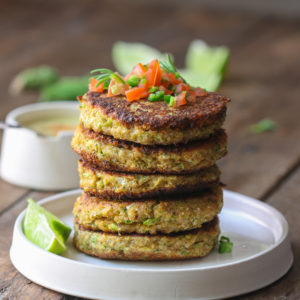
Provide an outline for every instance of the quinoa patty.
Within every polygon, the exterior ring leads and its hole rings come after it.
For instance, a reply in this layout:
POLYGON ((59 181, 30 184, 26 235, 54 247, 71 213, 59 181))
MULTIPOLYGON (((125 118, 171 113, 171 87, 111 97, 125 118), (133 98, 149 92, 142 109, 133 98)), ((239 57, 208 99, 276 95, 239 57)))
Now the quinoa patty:
POLYGON ((159 232, 168 233, 200 228, 202 224, 211 221, 221 210, 223 203, 223 197, 222 188, 219 187, 215 189, 180 197, 150 199, 142 201, 129 201, 125 202, 104 200, 84 193, 79 197, 75 203, 73 212, 74 216, 74 222, 93 230, 100 230, 105 232, 140 233, 155 234, 159 232))
POLYGON ((185 143, 195 140, 206 138, 212 134, 221 127, 224 121, 226 113, 226 104, 231 100, 216 93, 209 93, 205 96, 199 97, 198 96, 195 103, 189 103, 183 106, 176 108, 171 107, 166 103, 162 101, 152 102, 145 99, 138 101, 129 102, 124 96, 108 97, 104 94, 92 92, 88 92, 82 97, 78 99, 81 101, 80 108, 81 112, 80 117, 81 124, 86 128, 101 133, 112 136, 115 138, 134 142, 146 145, 154 145, 158 144, 165 145, 185 143))
POLYGON ((216 244, 220 232, 218 219, 217 217, 212 221, 205 224, 199 229, 167 235, 141 235, 133 234, 120 235, 112 233, 105 233, 101 231, 92 231, 88 230, 82 226, 75 224, 74 244, 78 250, 90 255, 106 259, 133 260, 172 260, 198 258, 208 255, 216 244))
POLYGON ((122 200, 176 194, 180 194, 187 192, 199 191, 209 187, 219 185, 220 169, 215 165, 211 167, 189 175, 142 174, 122 173, 111 171, 105 171, 87 162, 81 160, 78 163, 78 168, 80 179, 80 186, 84 191, 101 198, 109 199, 122 200))
POLYGON ((112 170, 121 172, 125 172, 149 174, 153 173, 170 174, 180 174, 197 172, 201 169, 213 166, 217 160, 223 157, 227 152, 227 137, 224 130, 218 130, 214 135, 207 139, 174 146, 145 146, 130 142, 126 142, 79 127, 78 127, 72 140, 72 148, 85 160, 89 161, 105 170, 112 170))

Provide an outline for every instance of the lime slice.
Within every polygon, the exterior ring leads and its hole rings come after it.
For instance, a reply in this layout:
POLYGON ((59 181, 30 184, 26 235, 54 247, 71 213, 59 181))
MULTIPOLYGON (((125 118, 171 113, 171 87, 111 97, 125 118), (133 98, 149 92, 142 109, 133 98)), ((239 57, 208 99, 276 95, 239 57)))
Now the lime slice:
POLYGON ((228 48, 224 46, 218 47, 211 47, 207 45, 204 41, 200 40, 194 40, 190 45, 186 57, 186 65, 187 69, 202 73, 207 75, 210 74, 220 74, 222 79, 229 57, 230 52, 228 48))
POLYGON ((28 199, 28 205, 27 207, 23 225, 23 230, 26 237, 35 244, 43 249, 47 250, 56 254, 59 254, 66 250, 65 244, 65 240, 66 241, 71 232, 71 228, 67 226, 55 216, 51 213, 40 206, 32 199, 28 199))
POLYGON ((220 74, 206 74, 187 69, 183 69, 185 70, 180 70, 179 72, 184 79, 185 79, 187 83, 191 85, 191 86, 204 88, 209 91, 216 91, 218 88, 221 82, 222 78, 220 74))
POLYGON ((154 48, 144 44, 140 43, 133 43, 123 42, 119 41, 114 44, 112 50, 112 59, 114 64, 116 68, 121 74, 125 75, 131 72, 133 67, 140 62, 144 64, 154 59, 164 59, 166 55, 164 55, 154 48))

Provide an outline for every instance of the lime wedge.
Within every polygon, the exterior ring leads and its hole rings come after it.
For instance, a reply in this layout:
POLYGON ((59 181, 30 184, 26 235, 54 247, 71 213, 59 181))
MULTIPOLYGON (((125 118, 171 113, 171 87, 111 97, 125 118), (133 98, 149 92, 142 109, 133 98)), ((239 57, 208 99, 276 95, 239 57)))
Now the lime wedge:
POLYGON ((185 70, 180 70, 179 72, 189 85, 196 87, 199 87, 204 88, 209 91, 216 91, 218 88, 221 82, 222 78, 220 74, 206 74, 187 69, 183 69, 185 70))
POLYGON ((115 66, 118 71, 123 75, 130 73, 133 67, 140 62, 144 64, 154 59, 164 59, 166 55, 164 55, 154 48, 144 44, 140 43, 133 43, 123 42, 119 41, 114 44, 112 50, 112 59, 115 66))
POLYGON ((66 249, 65 245, 65 241, 66 241, 71 232, 71 228, 67 226, 55 216, 51 213, 42 207, 37 204, 33 199, 28 199, 28 205, 27 207, 23 225, 23 230, 26 237, 35 244, 45 250, 58 254, 62 253, 66 249))
POLYGON ((224 46, 218 47, 211 47, 207 45, 204 41, 200 40, 194 40, 190 45, 186 57, 186 65, 187 69, 207 75, 212 73, 213 75, 220 74, 221 76, 221 80, 224 73, 225 69, 228 62, 230 52, 228 48, 224 46))

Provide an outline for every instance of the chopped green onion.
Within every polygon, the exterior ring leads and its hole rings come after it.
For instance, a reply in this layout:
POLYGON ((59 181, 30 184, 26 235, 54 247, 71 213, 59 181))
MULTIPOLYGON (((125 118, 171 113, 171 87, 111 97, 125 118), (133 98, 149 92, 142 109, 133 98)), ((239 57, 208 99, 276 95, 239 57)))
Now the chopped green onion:
POLYGON ((153 93, 152 93, 148 96, 148 100, 151 101, 157 101, 157 98, 155 94, 153 93))
POLYGON ((169 106, 173 106, 175 101, 175 97, 173 96, 170 97, 169 106))
POLYGON ((158 101, 163 99, 165 94, 164 91, 157 91, 155 94, 157 98, 157 102, 158 101))
POLYGON ((164 95, 164 100, 166 103, 170 103, 170 101, 171 95, 164 95))
POLYGON ((142 78, 141 80, 141 84, 145 84, 146 82, 146 78, 142 78))
POLYGON ((266 118, 255 124, 250 127, 252 133, 261 133, 265 132, 274 131, 276 128, 276 124, 273 120, 269 119, 266 118))
POLYGON ((128 81, 127 81, 130 86, 135 87, 139 84, 140 79, 139 78, 137 75, 133 75, 129 77, 128 81))
POLYGON ((151 93, 148 98, 148 100, 153 102, 155 101, 159 101, 163 99, 164 99, 164 91, 158 91, 155 93, 151 93))
POLYGON ((158 87, 155 86, 151 88, 150 87, 149 92, 152 93, 158 91, 158 87))
POLYGON ((222 254, 225 253, 231 253, 232 251, 233 244, 228 237, 222 236, 221 235, 219 243, 219 247, 218 252, 222 254))

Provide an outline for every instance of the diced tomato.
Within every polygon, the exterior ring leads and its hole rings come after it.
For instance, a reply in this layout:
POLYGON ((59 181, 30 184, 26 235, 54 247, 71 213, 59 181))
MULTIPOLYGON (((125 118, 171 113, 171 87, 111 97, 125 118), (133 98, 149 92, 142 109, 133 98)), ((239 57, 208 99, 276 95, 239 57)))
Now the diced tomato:
POLYGON ((186 104, 186 91, 181 92, 179 95, 178 94, 175 98, 174 107, 178 107, 186 104))
POLYGON ((129 89, 129 90, 125 92, 126 98, 127 96, 128 101, 132 102, 132 101, 147 97, 149 93, 143 88, 139 87, 134 87, 136 88, 129 89))
MULTIPOLYGON (((142 77, 146 74, 147 70, 141 63, 138 63, 132 70, 131 75, 135 74, 136 75, 141 78, 142 77)), ((128 79, 130 77, 129 75, 128 79)))
POLYGON ((188 90, 187 96, 187 98, 186 96, 188 102, 193 103, 197 102, 196 101, 196 95, 195 91, 190 90, 189 92, 188 90))
POLYGON ((126 85, 120 82, 116 82, 116 81, 112 79, 110 82, 108 89, 108 97, 111 97, 119 95, 124 95, 126 90, 126 85))
POLYGON ((104 89, 104 83, 102 83, 97 86, 97 85, 99 81, 100 80, 94 79, 96 78, 91 78, 89 85, 89 91, 93 92, 97 92, 102 93, 104 89))
POLYGON ((148 70, 146 74, 147 83, 147 87, 159 86, 161 81, 161 77, 162 77, 160 66, 158 60, 154 60, 148 64, 148 70))
POLYGON ((161 85, 160 87, 159 85, 159 90, 162 91, 164 91, 165 95, 171 95, 172 93, 172 91, 168 90, 168 89, 161 85))
POLYGON ((175 92, 178 93, 182 92, 183 91, 189 91, 190 87, 188 84, 183 83, 179 83, 176 87, 175 92))
POLYGON ((184 81, 180 78, 176 78, 176 76, 172 73, 168 73, 168 80, 174 85, 176 85, 181 83, 184 81))
POLYGON ((193 90, 195 90, 196 96, 206 96, 207 94, 207 92, 203 89, 199 87, 197 87, 193 90))

